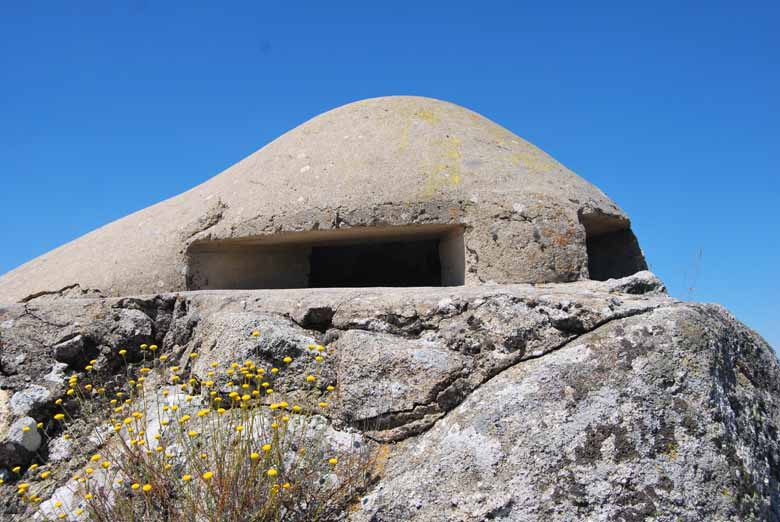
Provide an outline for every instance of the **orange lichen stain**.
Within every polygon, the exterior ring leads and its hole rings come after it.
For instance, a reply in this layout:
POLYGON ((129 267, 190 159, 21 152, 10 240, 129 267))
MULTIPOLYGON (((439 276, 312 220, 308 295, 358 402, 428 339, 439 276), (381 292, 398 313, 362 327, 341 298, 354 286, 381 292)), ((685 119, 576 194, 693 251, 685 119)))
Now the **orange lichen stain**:
POLYGON ((572 229, 568 229, 565 233, 562 234, 551 228, 544 227, 540 231, 541 237, 548 239, 550 243, 556 246, 566 246, 572 243, 573 236, 576 235, 572 229))
POLYGON ((577 229, 568 226, 564 232, 556 235, 553 240, 556 245, 562 246, 566 246, 572 243, 576 239, 577 235, 577 229))
POLYGON ((378 448, 373 458, 371 463, 372 470, 375 476, 382 477, 384 473, 385 469, 391 453, 391 447, 388 443, 378 448))
MULTIPOLYGON (((388 444, 382 444, 371 457, 368 462, 368 467, 372 476, 371 479, 374 480, 380 479, 383 477, 391 452, 391 446, 388 444)), ((359 499, 350 504, 347 508, 348 513, 353 513, 363 508, 359 499)))

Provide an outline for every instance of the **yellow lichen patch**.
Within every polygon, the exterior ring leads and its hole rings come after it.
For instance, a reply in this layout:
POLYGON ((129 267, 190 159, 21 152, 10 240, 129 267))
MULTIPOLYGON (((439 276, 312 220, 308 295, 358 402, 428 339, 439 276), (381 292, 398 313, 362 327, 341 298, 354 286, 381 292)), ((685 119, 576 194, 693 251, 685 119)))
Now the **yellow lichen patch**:
POLYGON ((483 118, 480 118, 474 121, 479 121, 484 124, 483 127, 488 132, 498 145, 523 144, 530 147, 530 144, 519 138, 508 130, 503 127, 483 118))
POLYGON ((666 448, 662 453, 664 455, 668 457, 672 460, 676 460, 679 456, 678 452, 678 448, 676 444, 672 442, 668 444, 666 448))
POLYGON ((427 198, 433 197, 437 192, 450 187, 457 187, 462 182, 462 172, 461 165, 462 153, 461 149, 462 143, 461 139, 455 136, 446 136, 445 138, 436 140, 433 143, 437 152, 436 162, 424 167, 423 174, 427 177, 426 182, 420 197, 427 198))
POLYGON ((439 117, 431 110, 409 107, 400 111, 404 116, 405 122, 402 129, 399 145, 399 151, 403 151, 407 148, 410 141, 410 136, 411 128, 415 118, 422 120, 430 124, 435 124, 440 121, 439 117))
POLYGON ((736 373, 737 381, 738 381, 740 385, 747 387, 753 387, 753 384, 743 372, 738 370, 736 373))
POLYGON ((439 123, 439 118, 432 110, 419 109, 413 114, 418 118, 432 124, 439 123))
POLYGON ((535 149, 530 148, 524 151, 513 152, 510 157, 510 163, 515 167, 522 167, 527 171, 540 173, 544 173, 554 171, 558 169, 558 163, 550 157, 535 149))
POLYGON ((403 126, 402 134, 399 146, 399 151, 404 151, 408 145, 409 141, 410 122, 408 122, 403 126))

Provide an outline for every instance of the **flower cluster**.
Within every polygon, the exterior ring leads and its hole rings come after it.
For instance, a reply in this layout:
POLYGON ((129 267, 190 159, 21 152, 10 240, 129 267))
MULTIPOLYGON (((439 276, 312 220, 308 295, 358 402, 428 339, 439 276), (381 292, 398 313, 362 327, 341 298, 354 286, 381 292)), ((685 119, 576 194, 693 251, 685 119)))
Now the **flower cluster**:
MULTIPOLYGON (((122 347, 115 354, 123 363, 125 378, 121 386, 108 392, 96 382, 98 360, 89 361, 82 373, 68 377, 65 397, 55 402, 62 409, 53 416, 63 439, 69 438, 74 412, 96 411, 101 419, 99 452, 87 457, 85 466, 70 480, 68 499, 53 497, 45 502, 30 483, 49 478, 51 470, 38 470, 38 464, 12 470, 18 475, 17 494, 25 501, 40 505, 40 512, 51 519, 111 521, 136 520, 317 520, 356 494, 366 459, 362 453, 336 455, 325 437, 328 396, 336 391, 332 385, 322 385, 319 371, 301 375, 298 388, 287 392, 276 389, 282 372, 295 361, 290 356, 283 357, 279 366, 258 364, 250 360, 227 363, 201 361, 200 379, 191 371, 201 355, 194 351, 171 363, 169 354, 161 354, 157 345, 143 345, 136 354, 122 347), (74 402, 79 406, 75 410, 66 406, 74 402)), ((329 355, 325 346, 309 345, 307 356, 322 364, 329 355)), ((256 329, 248 334, 252 339, 261 335, 256 329)))

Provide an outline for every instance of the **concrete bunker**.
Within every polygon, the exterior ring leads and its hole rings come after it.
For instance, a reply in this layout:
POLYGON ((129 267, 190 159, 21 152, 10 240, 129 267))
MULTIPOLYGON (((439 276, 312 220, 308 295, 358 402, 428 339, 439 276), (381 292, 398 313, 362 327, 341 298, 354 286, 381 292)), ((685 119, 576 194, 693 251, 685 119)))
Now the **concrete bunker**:
POLYGON ((389 227, 359 227, 347 229, 288 233, 256 237, 249 239, 195 242, 188 250, 187 288, 191 290, 214 289, 272 289, 295 288, 456 286, 465 284, 465 252, 462 227, 450 225, 418 225, 389 227))
POLYGON ((286 288, 565 283, 590 278, 601 280, 629 275, 646 267, 626 214, 601 191, 519 136, 474 112, 443 101, 417 97, 391 96, 360 101, 328 111, 288 132, 199 186, 121 219, 0 277, 0 302, 14 302, 48 294, 59 295, 62 288, 78 288, 107 297, 182 291, 189 289, 269 289, 286 288))
POLYGON ((630 227, 630 223, 625 217, 595 213, 586 214, 580 213, 579 219, 585 230, 589 277, 593 280, 605 281, 609 279, 625 277, 648 268, 637 239, 630 227))

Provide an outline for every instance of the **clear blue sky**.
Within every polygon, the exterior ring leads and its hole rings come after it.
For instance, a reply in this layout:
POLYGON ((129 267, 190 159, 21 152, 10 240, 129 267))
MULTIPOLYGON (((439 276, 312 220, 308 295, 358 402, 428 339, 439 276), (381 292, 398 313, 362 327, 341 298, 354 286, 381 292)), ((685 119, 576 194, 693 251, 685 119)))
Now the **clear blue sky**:
POLYGON ((0 13, 0 274, 106 223, 194 186, 319 112, 362 98, 393 94, 416 94, 448 100, 476 110, 539 146, 612 196, 629 214, 653 270, 665 280, 674 295, 702 301, 722 303, 776 346, 780 346, 780 254, 780 146, 780 3, 720 2, 616 2, 612 4, 490 1, 294 2, 135 2, 2 2, 0 13))

